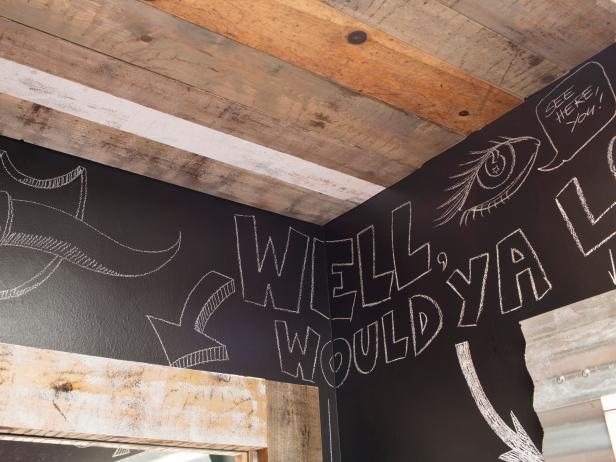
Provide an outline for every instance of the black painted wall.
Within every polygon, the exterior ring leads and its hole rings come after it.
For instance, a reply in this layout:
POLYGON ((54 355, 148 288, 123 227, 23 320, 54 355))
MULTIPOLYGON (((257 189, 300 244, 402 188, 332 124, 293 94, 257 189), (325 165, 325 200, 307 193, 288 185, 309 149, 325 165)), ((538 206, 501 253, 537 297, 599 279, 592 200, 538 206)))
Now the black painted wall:
POLYGON ((524 343, 519 321, 614 288, 610 251, 616 231, 616 174, 612 149, 616 135, 616 102, 610 81, 616 82, 616 46, 612 46, 575 72, 532 97, 516 109, 425 165, 420 171, 326 226, 329 254, 331 288, 340 287, 331 302, 333 325, 335 351, 344 359, 339 374, 338 401, 343 461, 495 461, 508 450, 528 461, 537 460, 543 434, 532 406, 533 385, 524 365, 524 343), (481 396, 477 380, 490 404, 481 406, 485 420, 475 399, 481 396), (515 428, 510 412, 514 413, 522 428, 515 428), (460 365, 467 367, 467 381, 460 365), (474 385, 474 399, 468 384, 474 385))
MULTIPOLYGON (((323 238, 319 227, 75 158, 18 141, 0 137, 0 342, 155 364, 166 364, 320 386, 324 460, 338 460, 335 393, 324 377, 319 359, 331 351, 331 328, 326 290, 311 291, 312 238, 323 238), (214 294, 220 303, 210 300, 214 294)), ((324 267, 315 270, 324 275, 324 267)))
POLYGON ((339 460, 337 421, 344 461, 492 461, 508 451, 525 460, 537 460, 542 432, 532 407, 532 384, 524 365, 524 341, 517 321, 612 289, 610 250, 616 227, 616 178, 612 148, 616 134, 616 98, 610 82, 616 79, 616 47, 612 47, 561 81, 532 97, 523 105, 428 163, 418 172, 349 213, 322 228, 119 171, 6 138, 0 139, 0 213, 0 341, 4 342, 156 364, 167 364, 301 383, 314 383, 320 387, 324 461, 339 460))

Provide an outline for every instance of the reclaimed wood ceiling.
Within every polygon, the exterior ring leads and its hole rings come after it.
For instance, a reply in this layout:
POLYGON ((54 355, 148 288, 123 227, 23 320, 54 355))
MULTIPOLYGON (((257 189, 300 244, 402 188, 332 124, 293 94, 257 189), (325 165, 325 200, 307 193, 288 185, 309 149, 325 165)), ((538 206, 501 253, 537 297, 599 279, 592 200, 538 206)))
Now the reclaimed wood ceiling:
POLYGON ((431 158, 519 104, 526 97, 613 42, 616 29, 616 2, 610 0, 75 0, 0 0, 0 134, 314 223, 325 223, 413 172, 431 158))

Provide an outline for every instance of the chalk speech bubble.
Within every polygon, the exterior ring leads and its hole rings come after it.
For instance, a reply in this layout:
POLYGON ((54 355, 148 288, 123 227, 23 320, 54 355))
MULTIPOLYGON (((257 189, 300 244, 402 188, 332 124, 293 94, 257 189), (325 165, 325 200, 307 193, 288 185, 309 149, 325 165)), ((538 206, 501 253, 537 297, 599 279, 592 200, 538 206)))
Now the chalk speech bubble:
POLYGON ((555 151, 554 157, 545 165, 538 169, 542 171, 554 170, 573 158, 582 149, 616 117, 616 95, 609 79, 602 65, 594 60, 587 63, 563 80, 542 99, 536 107, 536 115, 538 120, 555 151))

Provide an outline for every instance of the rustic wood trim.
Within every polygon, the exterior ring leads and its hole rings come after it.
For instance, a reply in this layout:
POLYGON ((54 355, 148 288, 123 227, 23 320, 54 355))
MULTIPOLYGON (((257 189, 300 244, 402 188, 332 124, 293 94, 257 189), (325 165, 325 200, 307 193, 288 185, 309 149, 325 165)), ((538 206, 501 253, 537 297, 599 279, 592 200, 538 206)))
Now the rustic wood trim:
MULTIPOLYGON (((25 2, 0 0, 0 15, 38 30, 151 72, 185 84, 192 89, 188 96, 180 96, 167 105, 173 113, 189 120, 204 111, 203 119, 222 119, 214 128, 251 140, 249 133, 259 137, 252 140, 318 163, 329 157, 328 167, 337 168, 335 162, 357 171, 342 170, 351 175, 388 187, 460 140, 461 136, 407 112, 342 87, 301 68, 133 0, 66 0, 55 2, 32 0, 25 2), (213 99, 211 115, 206 99, 193 90, 201 90, 229 101, 230 109, 213 99), (296 148, 302 141, 294 135, 302 132, 307 133, 304 150, 296 148), (203 105, 194 107, 188 102, 196 95, 203 105), (379 180, 362 176, 362 168, 365 173, 372 170, 379 180), (238 129, 234 119, 253 128, 238 129), (344 146, 332 153, 334 141, 344 146), (298 130, 285 131, 284 124, 290 124, 298 130), (249 108, 250 112, 238 111, 234 105, 249 108), (265 115, 253 120, 254 112, 265 115), (276 131, 276 121, 284 127, 276 131), (262 122, 261 134, 256 135, 262 122), (352 156, 354 146, 357 156, 352 156)), ((156 85, 142 92, 142 84, 123 86, 135 74, 123 74, 126 69, 101 61, 100 67, 93 61, 85 59, 66 71, 65 77, 123 97, 151 107, 161 88, 154 77, 149 77, 156 85), (117 79, 119 89, 108 89, 117 79)), ((33 54, 33 61, 23 63, 56 74, 56 59, 60 75, 71 67, 69 59, 57 56, 54 48, 47 49, 46 44, 57 45, 48 35, 44 40, 20 40, 12 59, 22 63, 19 50, 23 48, 26 55, 33 54)), ((8 39, 0 48, 12 48, 8 39)), ((192 120, 209 126, 210 121, 192 120)))
POLYGON ((4 344, 0 344, 0 427, 4 433, 11 433, 81 439, 97 439, 158 445, 246 451, 268 447, 268 401, 266 380, 144 364, 4 344))
MULTIPOLYGON (((258 462, 322 462, 318 388, 268 381, 261 379, 130 362, 0 343, 0 433, 24 437, 60 439, 66 445, 76 440, 233 451, 258 451, 258 462)), ((238 462, 248 462, 254 459, 252 454, 238 455, 238 462)))
POLYGON ((481 128, 521 103, 519 98, 495 86, 471 76, 454 67, 316 0, 235 0, 231 3, 227 0, 140 0, 147 4, 229 38, 287 61, 331 80, 343 86, 370 96, 462 134, 468 134, 481 128), (367 40, 359 45, 348 43, 347 38, 352 31, 361 31, 367 35, 367 40))
MULTIPOLYGON (((154 451, 162 453, 183 452, 190 452, 194 451, 204 454, 233 456, 240 457, 245 457, 250 452, 242 452, 211 449, 207 449, 191 447, 184 447, 149 444, 123 443, 115 441, 74 439, 49 436, 27 436, 20 434, 0 433, 0 441, 5 441, 46 444, 52 444, 73 446, 86 447, 94 447, 114 449, 126 449, 132 451, 154 451)), ((264 449, 261 451, 268 451, 264 449)))
MULTIPOLYGON (((267 412, 268 424, 268 436, 267 453, 264 458, 265 462, 319 462, 323 461, 319 400, 319 390, 315 387, 267 381, 267 388, 268 408, 267 412), (299 434, 303 436, 302 440, 294 436, 299 434)), ((258 456, 258 461, 261 462, 262 452, 258 456)))
POLYGON ((257 458, 256 456, 257 462, 270 462, 268 459, 268 453, 266 449, 262 450, 260 450, 256 452, 257 458))
POLYGON ((169 183, 305 221, 322 224, 353 208, 355 204, 339 200, 258 174, 241 169, 123 132, 0 93, 0 112, 2 116, 0 134, 11 138, 23 140, 27 142, 169 183))

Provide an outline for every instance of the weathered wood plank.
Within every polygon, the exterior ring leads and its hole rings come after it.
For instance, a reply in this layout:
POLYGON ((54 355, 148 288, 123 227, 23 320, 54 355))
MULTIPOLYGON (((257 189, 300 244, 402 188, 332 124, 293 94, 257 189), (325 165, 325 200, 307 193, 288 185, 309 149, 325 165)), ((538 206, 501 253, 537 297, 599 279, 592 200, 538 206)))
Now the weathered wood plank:
MULTIPOLYGON (((267 382, 268 416, 268 447, 265 462, 323 462, 319 405, 319 393, 317 387, 302 386, 273 382, 267 382), (294 435, 302 435, 301 439, 294 435)), ((262 453, 259 453, 259 462, 262 462, 262 453)))
POLYGON ((526 341, 526 364, 535 385, 534 407, 538 411, 545 411, 594 399, 616 390, 616 376, 613 371, 616 366, 616 291, 611 291, 520 322, 526 341))
POLYGON ((437 0, 411 1, 377 0, 321 0, 325 3, 402 41, 417 47, 476 77, 487 81, 521 97, 528 96, 554 80, 568 69, 553 63, 543 57, 524 48, 501 35, 446 6, 437 0))
POLYGON ((16 62, 0 58, 0 92, 29 101, 97 123, 170 146, 181 149, 237 167, 258 173, 320 193, 343 200, 359 203, 382 191, 383 187, 329 168, 233 136, 130 101, 16 62))
POLYGON ((88 121, 5 95, 0 94, 0 112, 2 119, 0 134, 118 168, 170 183, 306 221, 322 224, 351 209, 354 204, 336 199, 261 175, 225 164, 88 121))
POLYGON ((346 87, 368 95, 460 133, 466 134, 477 130, 519 104, 520 99, 501 89, 469 75, 422 51, 352 18, 316 0, 233 0, 211 0, 204 2, 197 0, 143 0, 154 7, 311 71, 346 87), (367 40, 360 45, 349 44, 346 38, 350 31, 363 30, 367 35, 367 40), (466 116, 459 115, 465 110, 466 116))
POLYGON ((484 0, 438 0, 443 4, 506 37, 513 42, 545 58, 566 68, 575 66, 613 43, 616 37, 616 10, 608 1, 586 0, 508 0, 488 3, 484 0))
POLYGON ((268 394, 265 380, 122 361, 9 345, 0 343, 0 428, 11 429, 14 434, 23 430, 32 433, 60 434, 64 437, 117 438, 148 443, 165 441, 177 445, 209 448, 245 450, 268 447, 268 394))
POLYGON ((544 430, 543 450, 547 461, 605 460, 611 446, 600 398, 616 390, 616 376, 613 371, 616 366, 616 291, 611 291, 522 321, 521 325, 526 343, 526 363, 535 387, 533 405, 544 430))
POLYGON ((410 169, 403 164, 379 155, 366 153, 355 146, 325 138, 313 132, 308 132, 287 122, 275 119, 253 109, 224 99, 174 80, 71 43, 0 17, 0 57, 14 61, 88 86, 207 127, 326 166, 377 184, 389 184, 400 179, 410 169))
POLYGON ((124 449, 130 451, 143 451, 161 453, 172 453, 177 452, 188 453, 196 452, 204 454, 234 456, 239 457, 248 454, 247 452, 231 451, 216 449, 210 449, 196 448, 185 444, 179 447, 174 447, 154 444, 132 443, 109 441, 107 437, 103 437, 88 441, 75 439, 45 436, 24 436, 19 434, 3 433, 0 436, 0 444, 4 441, 21 442, 29 444, 36 443, 49 445, 51 444, 56 445, 86 447, 92 447, 114 449, 124 449))
MULTIPOLYGON (((461 139, 459 135, 375 100, 344 89, 300 68, 132 0, 65 0, 59 1, 33 0, 26 3, 0 0, 0 14, 37 29, 176 80, 252 109, 279 121, 285 121, 322 140, 335 140, 356 147, 365 154, 355 163, 368 162, 367 156, 388 159, 406 166, 408 172, 461 139)), ((228 110, 221 117, 241 117, 228 110)), ((171 108, 180 107, 183 99, 171 108)))

